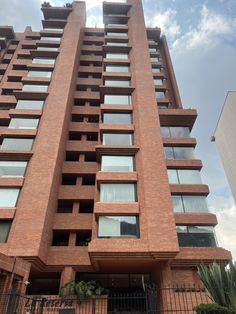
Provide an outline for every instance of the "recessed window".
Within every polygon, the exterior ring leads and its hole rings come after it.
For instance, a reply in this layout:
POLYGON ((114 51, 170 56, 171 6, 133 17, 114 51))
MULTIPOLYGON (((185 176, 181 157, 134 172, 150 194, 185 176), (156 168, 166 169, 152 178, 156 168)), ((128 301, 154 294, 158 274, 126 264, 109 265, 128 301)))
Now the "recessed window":
POLYGON ((56 47, 40 47, 42 46, 36 48, 38 49, 35 50, 42 51, 58 51, 58 48, 56 47))
POLYGON ((185 195, 172 195, 172 200, 174 212, 181 213, 189 213, 193 212, 206 213, 208 212, 208 208, 205 196, 185 195))
POLYGON ((152 67, 152 72, 155 73, 160 73, 161 72, 161 68, 159 67, 152 67))
POLYGON ((158 62, 159 60, 159 58, 157 57, 150 57, 150 61, 153 62, 158 62))
POLYGON ((92 200, 80 200, 79 205, 79 213, 93 213, 94 203, 94 201, 92 200))
POLYGON ((55 59, 54 58, 50 58, 36 57, 38 58, 34 58, 32 61, 32 63, 37 64, 53 64, 55 63, 55 59))
POLYGON ((163 80, 161 79, 156 79, 158 78, 154 79, 154 84, 156 85, 160 85, 158 86, 163 85, 163 80))
POLYGON ((135 216, 100 216, 98 222, 98 237, 115 237, 134 238, 139 238, 139 225, 138 218, 135 216))
POLYGON ((190 131, 188 127, 179 126, 177 127, 162 126, 161 129, 162 138, 163 137, 169 138, 170 137, 174 138, 189 137, 190 135, 190 131))
POLYGON ((43 108, 44 102, 43 100, 18 100, 17 102, 16 109, 20 109, 33 110, 41 110, 43 108))
POLYGON ((82 177, 82 185, 90 185, 94 186, 96 181, 95 175, 86 175, 82 177))
POLYGON ((128 113, 104 113, 103 116, 103 122, 109 124, 131 124, 132 122, 132 115, 128 113))
POLYGON ((23 118, 12 118, 9 125, 9 128, 26 129, 36 129, 38 125, 39 119, 23 118))
POLYGON ((132 183, 101 183, 100 188, 100 201, 103 202, 135 202, 137 201, 136 188, 136 184, 132 183))
POLYGON ((134 157, 132 156, 102 156, 101 169, 101 171, 120 172, 130 172, 134 171, 134 157))
POLYGON ((88 152, 84 154, 84 161, 87 162, 96 162, 96 153, 94 152, 88 152))
POLYGON ((103 135, 103 139, 102 144, 105 145, 133 145, 133 134, 123 133, 104 133, 103 135))
POLYGON ((1 146, 1 150, 30 150, 32 149, 33 141, 35 140, 28 138, 4 138, 1 146))
POLYGON ((57 27, 46 27, 42 30, 46 31, 44 30, 49 31, 63 31, 64 29, 65 28, 57 27))
POLYGON ((0 177, 13 177, 24 176, 27 165, 27 162, 25 161, 0 161, 0 177))
POLYGON ((105 65, 105 71, 108 72, 129 72, 130 70, 129 66, 112 65, 111 65, 107 65, 106 67, 105 65))
POLYGON ((202 184, 199 170, 195 170, 177 169, 168 169, 168 173, 169 183, 172 184, 202 184))
POLYGON ((8 220, 0 220, 0 243, 6 243, 8 238, 9 232, 11 227, 12 221, 8 220))
POLYGON ((104 95, 104 104, 116 104, 123 105, 121 104, 127 105, 131 104, 131 96, 129 95, 120 95, 110 94, 108 95, 104 95))
POLYGON ((109 59, 128 59, 129 57, 128 53, 106 53, 106 58, 109 59))
POLYGON ((58 213, 72 213, 73 211, 73 200, 58 200, 57 214, 58 213))
POLYGON ((195 158, 194 153, 194 148, 192 147, 164 147, 165 155, 166 159, 193 159, 195 158))
POLYGON ((77 152, 72 151, 68 151, 67 153, 66 151, 66 161, 71 161, 78 162, 79 160, 79 156, 81 155, 77 152))
POLYGON ((25 91, 40 92, 47 92, 48 88, 48 85, 38 85, 24 84, 22 90, 25 91))
POLYGON ((128 42, 116 42, 118 41, 115 42, 111 41, 107 41, 106 44, 108 46, 117 46, 124 47, 128 46, 128 42))
POLYGON ((118 79, 106 79, 104 83, 105 86, 123 87, 130 87, 130 80, 118 79))
POLYGON ((18 188, 6 188, 1 187, 0 190, 0 207, 3 208, 11 208, 16 206, 17 201, 20 191, 20 189, 18 188))
POLYGON ((65 185, 76 185, 77 179, 78 178, 74 175, 67 174, 63 174, 62 177, 62 183, 60 184, 65 185))
POLYGON ((53 231, 53 235, 52 246, 68 246, 69 244, 69 235, 70 235, 68 231, 53 231))
POLYGON ((81 230, 76 233, 76 246, 88 246, 88 245, 91 240, 92 233, 89 229, 88 231, 86 230, 81 230))
POLYGON ((41 36, 40 40, 47 41, 60 41, 61 39, 61 37, 55 37, 41 36))
POLYGON ((120 37, 124 36, 128 36, 128 33, 126 32, 107 32, 106 35, 109 36, 122 36, 120 37))
POLYGON ((179 244, 179 246, 184 247, 215 247, 216 245, 216 241, 214 232, 214 228, 211 226, 176 226, 179 244))
POLYGON ((69 132, 69 140, 74 141, 80 141, 82 137, 81 134, 82 133, 76 132, 69 132))
POLYGON ((35 71, 32 70, 28 71, 28 77, 43 77, 50 78, 52 74, 52 71, 35 71))
POLYGON ((155 95, 157 99, 162 99, 166 98, 165 92, 161 91, 157 91, 156 93, 155 91, 155 95))

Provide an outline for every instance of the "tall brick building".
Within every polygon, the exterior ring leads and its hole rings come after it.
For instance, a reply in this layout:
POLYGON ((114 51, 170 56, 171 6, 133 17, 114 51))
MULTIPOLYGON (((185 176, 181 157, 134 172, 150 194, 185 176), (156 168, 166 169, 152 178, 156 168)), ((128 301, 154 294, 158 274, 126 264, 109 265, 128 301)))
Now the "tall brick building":
POLYGON ((213 229, 217 223, 216 216, 208 211, 205 197, 209 194, 208 186, 201 183, 200 174, 202 162, 194 157, 195 140, 190 133, 197 115, 195 109, 183 109, 165 37, 161 37, 159 28, 146 28, 141 0, 128 0, 121 3, 103 2, 104 28, 89 28, 85 26, 85 2, 75 1, 71 7, 43 7, 42 30, 35 32, 28 26, 24 33, 15 33, 11 27, 0 27, 1 62, 0 67, 0 239, 0 252, 8 256, 21 257, 31 264, 28 293, 35 294, 56 294, 61 285, 73 279, 94 279, 111 290, 128 291, 142 288, 142 277, 161 286, 178 283, 198 283, 196 267, 199 262, 228 261, 231 253, 217 246, 213 229))

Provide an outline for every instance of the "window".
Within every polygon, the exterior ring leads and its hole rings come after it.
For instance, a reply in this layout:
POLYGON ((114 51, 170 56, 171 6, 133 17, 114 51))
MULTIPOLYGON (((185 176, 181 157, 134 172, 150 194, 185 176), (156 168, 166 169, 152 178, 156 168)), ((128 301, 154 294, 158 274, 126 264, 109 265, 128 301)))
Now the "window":
POLYGON ((102 171, 119 172, 130 172, 134 171, 134 157, 132 156, 102 156, 101 169, 102 171))
POLYGON ((132 122, 132 115, 127 113, 104 113, 103 116, 103 121, 104 123, 113 124, 131 124, 132 122))
POLYGON ((158 62, 159 60, 159 58, 157 57, 150 57, 150 61, 153 62, 158 62))
POLYGON ((149 52, 156 52, 158 50, 155 48, 149 48, 149 52))
POLYGON ((92 200, 80 200, 79 205, 79 213, 93 213, 94 203, 94 201, 92 200))
POLYGON ((26 129, 36 129, 38 125, 39 119, 21 118, 12 118, 9 125, 9 128, 26 129))
POLYGON ((123 47, 121 46, 125 47, 123 46, 128 46, 128 42, 117 42, 107 41, 106 44, 108 46, 118 46, 123 47))
POLYGON ((161 129, 161 133, 163 137, 171 137, 175 138, 188 137, 190 136, 190 132, 188 127, 184 127, 182 126, 176 127, 162 126, 161 129))
POLYGON ((186 213, 197 212, 202 213, 206 213, 208 212, 208 208, 205 196, 184 195, 183 195, 172 195, 172 200, 174 212, 186 213))
POLYGON ((103 202, 135 202, 137 201, 136 190, 136 184, 130 183, 101 183, 100 188, 100 201, 103 202))
POLYGON ((152 72, 155 73, 160 73, 161 72, 161 68, 159 67, 152 67, 152 72))
POLYGON ((155 92, 156 98, 161 99, 167 98, 166 97, 165 92, 161 91, 157 91, 159 92, 155 92))
POLYGON ((103 135, 103 145, 133 145, 133 138, 132 134, 124 133, 106 133, 104 134, 103 135))
POLYGON ((73 200, 58 200, 57 214, 58 213, 72 213, 73 211, 73 200))
POLYGON ((129 87, 130 85, 130 80, 113 79, 106 79, 104 83, 106 83, 103 85, 107 86, 122 87, 129 87))
POLYGON ((106 35, 109 36, 122 36, 120 37, 124 36, 128 36, 128 33, 126 32, 107 32, 106 35))
POLYGON ((32 63, 37 64, 53 64, 55 63, 55 59, 53 58, 49 58, 37 57, 39 58, 34 58, 32 61, 32 63))
POLYGON ((164 80, 160 79, 155 78, 154 81, 154 85, 163 85, 163 81, 164 80))
POLYGON ((52 71, 28 71, 28 77, 46 77, 50 78, 52 74, 52 71))
POLYGON ((109 95, 104 95, 104 104, 122 104, 127 105, 131 104, 131 96, 129 95, 119 95, 111 94, 109 95))
POLYGON ((43 108, 44 102, 43 100, 18 100, 16 107, 16 109, 22 109, 33 110, 31 109, 36 110, 41 110, 43 108))
POLYGON ((100 216, 98 222, 98 237, 122 237, 139 238, 139 226, 138 217, 134 216, 100 216))
POLYGON ((50 41, 60 41, 61 39, 61 37, 55 37, 41 36, 40 40, 41 38, 41 40, 50 41))
POLYGON ((165 155, 166 159, 193 159, 195 158, 194 153, 194 148, 192 147, 164 147, 165 155))
POLYGON ((25 138, 4 138, 1 146, 1 150, 31 150, 33 143, 33 139, 25 138))
POLYGON ((36 48, 38 49, 35 50, 42 51, 58 51, 58 48, 56 47, 40 47, 42 46, 36 48))
POLYGON ((88 246, 88 245, 91 240, 92 232, 90 231, 82 230, 76 233, 76 246, 88 246))
POLYGON ((2 188, 1 186, 0 191, 0 207, 3 208, 11 208, 16 206, 17 201, 20 190, 19 188, 2 188))
POLYGON ((128 53, 106 53, 106 58, 109 59, 128 59, 129 57, 128 53))
POLYGON ((105 71, 108 72, 128 72, 130 71, 129 66, 112 65, 111 65, 107 65, 106 67, 105 65, 105 71))
POLYGON ((63 31, 64 29, 65 28, 57 27, 46 27, 42 30, 46 31, 44 30, 51 31, 63 31))
POLYGON ((0 220, 0 243, 6 243, 8 238, 9 232, 11 227, 12 221, 8 220, 0 220))
POLYGON ((67 231, 53 231, 53 235, 52 246, 68 246, 69 244, 69 232, 67 231))
POLYGON ((23 84, 23 89, 21 90, 25 91, 40 92, 47 92, 48 88, 48 85, 35 85, 25 84, 24 86, 23 84))
POLYGON ((0 177, 11 177, 24 176, 27 165, 27 162, 25 161, 0 161, 0 177))
POLYGON ((214 232, 214 228, 211 226, 177 226, 177 231, 179 243, 179 246, 184 247, 215 247, 216 245, 216 241, 214 232))
POLYGON ((200 173, 198 170, 194 170, 176 169, 168 169, 168 173, 169 183, 172 184, 199 184, 203 183, 201 181, 200 173))

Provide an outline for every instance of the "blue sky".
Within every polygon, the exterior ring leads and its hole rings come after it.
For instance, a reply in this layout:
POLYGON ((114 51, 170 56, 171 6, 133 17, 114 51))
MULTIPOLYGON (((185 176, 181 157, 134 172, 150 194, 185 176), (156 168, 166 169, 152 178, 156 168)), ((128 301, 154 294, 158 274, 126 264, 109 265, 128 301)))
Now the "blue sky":
MULTIPOLYGON (((197 137, 198 143, 196 150, 196 157, 203 160, 204 167, 202 171, 203 182, 209 185, 211 193, 208 198, 210 210, 217 213, 219 224, 216 228, 219 244, 231 250, 236 260, 236 209, 215 144, 210 141, 211 136, 214 132, 215 127, 228 90, 236 90, 236 0, 143 0, 143 4, 145 13, 146 25, 152 27, 160 27, 167 38, 184 108, 196 108, 199 115, 192 132, 193 136, 197 137)), ((13 25, 16 31, 22 31, 26 25, 31 25, 34 30, 40 30, 42 17, 40 9, 41 0, 1 0, 0 23, 4 25, 13 25)), ((102 26, 101 6, 102 0, 87 0, 87 26, 102 26)), ((51 0, 52 5, 61 5, 68 1, 51 0)))

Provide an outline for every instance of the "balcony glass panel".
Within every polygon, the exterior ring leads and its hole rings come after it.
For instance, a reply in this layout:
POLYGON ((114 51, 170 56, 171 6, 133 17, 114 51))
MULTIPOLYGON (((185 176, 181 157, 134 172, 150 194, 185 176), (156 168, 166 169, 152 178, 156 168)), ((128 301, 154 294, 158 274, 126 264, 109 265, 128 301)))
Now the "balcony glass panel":
POLYGON ((25 161, 0 161, 0 177, 13 177, 24 176, 27 165, 27 162, 25 161))
POLYGON ((174 169, 168 169, 168 174, 169 182, 172 184, 199 184, 203 183, 201 181, 200 172, 197 170, 174 169))
POLYGON ((129 95, 118 95, 110 94, 108 95, 104 95, 104 104, 119 104, 123 105, 121 104, 127 105, 131 104, 131 96, 129 95))
POLYGON ((50 71, 35 71, 31 70, 33 71, 29 71, 27 76, 30 77, 46 77, 50 78, 52 74, 52 72, 50 71))
POLYGON ((162 126, 161 129, 161 133, 163 137, 181 138, 181 137, 185 138, 190 136, 190 132, 188 127, 174 127, 162 126))
POLYGON ((179 225, 177 228, 178 239, 179 241, 179 245, 183 247, 215 247, 216 245, 216 241, 214 232, 214 228, 211 226, 191 226, 187 227, 187 232, 180 232, 178 231, 179 225))
POLYGON ((16 206, 16 205, 20 190, 19 188, 2 188, 1 186, 0 191, 0 207, 3 208, 12 208, 16 206))
POLYGON ((132 183, 101 183, 100 188, 100 201, 103 202, 135 202, 137 201, 136 192, 136 185, 132 183))
POLYGON ((130 80, 126 80, 112 79, 113 80, 109 79, 106 79, 104 83, 106 87, 107 86, 122 87, 130 87, 130 80))
POLYGON ((103 116, 103 122, 109 124, 131 124, 132 122, 132 118, 131 114, 125 113, 104 113, 103 116))
POLYGON ((25 91, 40 92, 47 92, 48 88, 48 85, 35 85, 25 84, 24 86, 23 84, 23 89, 21 90, 25 91))
POLYGON ((23 118, 12 118, 9 125, 9 128, 26 129, 36 129, 38 125, 39 119, 23 118))
POLYGON ((154 79, 154 84, 157 85, 163 85, 163 80, 161 79, 154 79))
POLYGON ((156 98, 161 99, 167 98, 166 97, 165 92, 161 91, 157 91, 159 92, 155 92, 156 98))
POLYGON ((174 212, 191 213, 195 213, 193 212, 200 213, 208 213, 208 208, 205 196, 185 195, 174 195, 172 196, 172 200, 174 211, 174 212))
POLYGON ((4 138, 1 146, 1 150, 31 150, 33 143, 33 139, 25 138, 4 138))
POLYGON ((133 136, 132 134, 124 133, 119 133, 121 134, 115 133, 106 133, 104 134, 103 135, 103 145, 125 145, 130 146, 128 145, 133 145, 133 136))
POLYGON ((55 63, 55 59, 53 58, 41 58, 37 57, 39 58, 34 58, 32 61, 32 63, 37 64, 53 64, 55 63))
POLYGON ((121 237, 138 238, 139 236, 139 227, 138 218, 135 216, 101 216, 99 217, 98 226, 98 237, 121 237))
POLYGON ((20 109, 33 110, 41 110, 43 108, 44 102, 43 100, 18 100, 17 102, 16 109, 20 109))
POLYGON ((12 221, 8 220, 1 220, 0 223, 0 243, 6 243, 8 238, 9 232, 11 227, 12 221))
POLYGON ((192 147, 164 147, 166 159, 193 159, 195 158, 194 153, 194 148, 192 147))
POLYGON ((102 156, 101 171, 116 172, 130 172, 134 171, 134 160, 133 156, 102 156))

